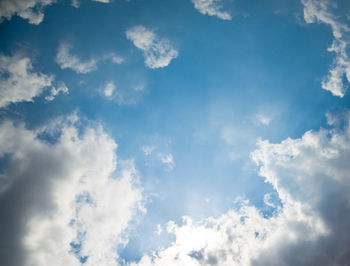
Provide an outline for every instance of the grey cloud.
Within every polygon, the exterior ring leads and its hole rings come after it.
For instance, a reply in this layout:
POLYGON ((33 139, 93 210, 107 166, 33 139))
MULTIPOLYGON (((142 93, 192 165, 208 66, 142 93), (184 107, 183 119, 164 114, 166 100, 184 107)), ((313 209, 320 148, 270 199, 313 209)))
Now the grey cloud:
POLYGON ((36 131, 27 130, 23 125, 15 125, 11 121, 5 122, 0 125, 0 155, 4 163, 5 167, 0 180, 0 209, 1 213, 0 240, 0 264, 10 266, 81 265, 77 256, 89 257, 85 265, 117 265, 118 254, 114 251, 114 246, 128 240, 126 236, 120 236, 127 227, 129 222, 142 207, 142 190, 136 186, 137 180, 137 174, 132 161, 119 161, 119 165, 116 170, 116 157, 115 153, 116 145, 103 131, 101 127, 86 128, 80 134, 75 125, 77 121, 76 116, 57 121, 36 131), (60 133, 54 144, 50 144, 43 140, 45 134, 60 133), (81 248, 77 255, 72 252, 71 243, 80 244, 81 248), (76 200, 83 195, 87 195, 93 203, 76 200), (78 236, 84 234, 84 239, 78 236))

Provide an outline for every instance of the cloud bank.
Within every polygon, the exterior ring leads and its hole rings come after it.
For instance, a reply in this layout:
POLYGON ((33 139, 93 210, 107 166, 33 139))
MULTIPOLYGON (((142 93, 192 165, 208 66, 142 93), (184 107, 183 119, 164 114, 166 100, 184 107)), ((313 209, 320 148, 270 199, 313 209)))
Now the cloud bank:
POLYGON ((251 153, 251 158, 259 166, 259 173, 266 181, 272 185, 278 194, 281 204, 275 204, 271 199, 271 195, 267 194, 264 199, 267 208, 271 208, 271 216, 264 216, 259 209, 242 200, 236 202, 237 206, 218 218, 211 217, 195 222, 189 217, 184 217, 181 226, 171 221, 167 224, 167 231, 175 235, 176 239, 169 247, 160 249, 149 255, 144 255, 141 260, 133 265, 264 265, 346 265, 350 263, 349 235, 345 233, 350 231, 350 197, 348 192, 350 188, 350 126, 350 115, 346 114, 344 128, 322 129, 318 131, 308 131, 299 139, 287 139, 276 145, 265 140, 258 140, 258 149, 251 153))
POLYGON ((231 15, 227 12, 222 10, 221 0, 192 0, 192 2, 197 10, 202 14, 211 16, 215 16, 221 19, 226 20, 231 20, 231 15))
POLYGON ((304 5, 304 18, 307 23, 314 23, 316 22, 328 24, 332 29, 334 39, 332 44, 328 51, 336 54, 335 58, 332 66, 327 76, 323 79, 322 84, 323 89, 331 92, 335 96, 343 97, 346 91, 346 87, 344 84, 343 79, 344 75, 349 83, 350 79, 350 60, 347 54, 348 40, 349 32, 350 28, 346 25, 340 22, 338 17, 334 15, 331 11, 332 6, 330 2, 322 0, 302 0, 302 4, 304 5))
POLYGON ((54 78, 51 76, 40 73, 32 72, 32 64, 30 59, 26 57, 20 55, 8 56, 0 54, 0 107, 4 107, 12 103, 33 101, 33 98, 41 94, 45 88, 51 86, 54 78))
POLYGON ((118 265, 116 247, 129 241, 124 233, 130 221, 142 209, 142 191, 137 184, 138 176, 132 161, 119 161, 116 169, 117 158, 115 152, 117 145, 103 130, 100 126, 81 128, 76 114, 66 118, 58 119, 51 124, 36 130, 28 130, 22 125, 17 125, 9 120, 0 124, 0 157, 7 162, 7 166, 1 174, 0 209, 2 216, 7 218, 1 222, 0 256, 2 265, 12 266, 19 265, 37 266, 56 265, 80 265, 84 261, 84 265, 118 265))
POLYGON ((163 38, 159 38, 154 32, 148 29, 143 26, 136 26, 127 30, 126 33, 127 38, 139 49, 143 51, 146 66, 153 69, 158 68, 162 68, 168 66, 172 60, 178 56, 178 52, 172 45, 169 40, 163 38))

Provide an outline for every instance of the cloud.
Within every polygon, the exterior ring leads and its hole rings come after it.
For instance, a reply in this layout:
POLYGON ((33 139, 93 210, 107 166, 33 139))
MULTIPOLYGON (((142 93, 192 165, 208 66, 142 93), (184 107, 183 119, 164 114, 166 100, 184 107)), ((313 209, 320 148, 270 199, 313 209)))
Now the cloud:
POLYGON ((153 146, 144 145, 146 146, 142 146, 141 148, 142 150, 146 156, 150 156, 152 153, 157 147, 152 145, 153 146))
POLYGON ((145 63, 148 67, 153 69, 158 68, 162 68, 168 66, 172 60, 178 56, 178 52, 172 45, 169 40, 163 38, 159 38, 154 32, 148 29, 143 26, 136 26, 127 30, 126 33, 127 38, 138 48, 143 51, 143 54, 145 58, 145 63))
POLYGON ((264 125, 266 126, 270 124, 271 120, 271 118, 265 115, 261 114, 257 114, 255 118, 256 122, 259 124, 264 125))
POLYGON ((332 66, 327 76, 323 79, 322 84, 323 89, 331 92, 335 96, 343 97, 346 91, 346 88, 343 81, 344 75, 349 82, 350 80, 350 60, 346 52, 348 44, 346 36, 350 30, 348 26, 340 22, 338 17, 332 14, 331 9, 331 3, 323 0, 302 0, 302 4, 304 5, 304 18, 307 23, 314 23, 316 22, 328 24, 332 29, 334 39, 332 45, 328 50, 330 52, 334 52, 336 55, 332 66))
POLYGON ((150 255, 144 255, 139 262, 130 265, 277 265, 345 265, 350 264, 349 235, 344 232, 350 231, 350 167, 349 163, 350 155, 350 115, 347 114, 344 128, 321 129, 317 131, 308 131, 299 139, 286 139, 280 143, 274 144, 266 140, 258 140, 258 148, 251 154, 251 158, 259 166, 259 173, 266 181, 272 185, 279 197, 281 204, 274 204, 270 195, 263 196, 267 207, 273 210, 271 216, 264 216, 260 209, 251 205, 246 201, 238 199, 232 209, 217 218, 209 217, 195 222, 189 217, 183 217, 183 223, 179 225, 172 221, 168 222, 167 231, 175 235, 175 240, 169 247, 161 248, 150 255))
POLYGON ((0 107, 4 107, 12 103, 33 101, 33 98, 41 94, 45 88, 51 86, 54 78, 51 76, 40 73, 32 72, 32 64, 30 59, 21 55, 17 54, 13 56, 7 56, 0 53, 0 107))
POLYGON ((82 128, 76 115, 56 120, 52 123, 37 130, 28 130, 22 124, 16 125, 12 121, 3 122, 0 126, 0 155, 6 163, 0 178, 0 210, 3 218, 0 229, 1 263, 8 266, 23 265, 33 266, 50 265, 81 265, 80 260, 86 260, 85 265, 118 265, 116 247, 129 241, 125 233, 129 223, 139 211, 143 211, 142 202, 142 191, 138 184, 138 175, 132 160, 127 161, 117 160, 115 151, 118 145, 103 131, 101 126, 82 128))
POLYGON ((158 155, 159 159, 162 164, 166 165, 168 170, 172 170, 175 166, 175 164, 173 156, 171 153, 166 154, 162 153, 159 153, 158 155))
POLYGON ((105 60, 107 60, 115 64, 120 64, 124 62, 124 58, 123 58, 119 56, 114 53, 111 53, 106 55, 102 58, 105 60))
POLYGON ((111 97, 116 87, 114 83, 115 82, 108 82, 105 87, 104 90, 104 95, 107 97, 111 97))
POLYGON ((53 87, 50 92, 50 95, 49 95, 45 97, 45 100, 49 101, 53 101, 57 95, 61 92, 63 94, 69 94, 69 89, 63 84, 57 88, 53 87))
POLYGON ((142 98, 142 93, 145 87, 144 83, 136 85, 134 85, 128 84, 123 86, 119 85, 116 85, 114 81, 108 81, 104 86, 102 90, 103 95, 109 100, 114 101, 119 105, 134 105, 138 103, 142 98))
POLYGON ((226 20, 231 20, 231 16, 228 12, 224 11, 222 11, 221 0, 192 0, 193 3, 196 9, 202 14, 212 16, 216 16, 221 19, 226 20))
POLYGON ((67 43, 64 43, 59 46, 57 55, 56 56, 56 63, 59 64, 62 69, 67 69, 67 68, 71 69, 79 74, 85 74, 93 71, 97 69, 97 64, 101 61, 109 61, 114 64, 120 64, 124 62, 124 59, 114 53, 110 53, 100 57, 96 57, 85 61, 83 61, 75 55, 71 53, 73 46, 67 43))
POLYGON ((0 23, 5 19, 9 20, 16 14, 22 18, 28 20, 29 23, 36 25, 40 24, 43 20, 44 16, 43 10, 46 6, 56 2, 55 0, 4 0, 0 2, 0 23))
POLYGON ((69 68, 76 72, 76 73, 83 74, 89 73, 97 68, 97 60, 93 59, 91 59, 87 61, 82 61, 75 55, 71 54, 71 52, 72 46, 66 43, 59 45, 59 47, 58 52, 56 56, 56 61, 60 66, 63 69, 69 68))

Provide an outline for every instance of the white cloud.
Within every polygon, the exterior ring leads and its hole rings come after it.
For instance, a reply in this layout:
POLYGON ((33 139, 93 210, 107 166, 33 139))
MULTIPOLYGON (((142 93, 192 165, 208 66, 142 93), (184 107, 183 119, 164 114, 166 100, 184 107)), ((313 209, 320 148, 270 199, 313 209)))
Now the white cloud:
POLYGON ((273 144, 267 141, 258 140, 258 149, 251 154, 252 158, 258 165, 260 175, 274 187, 282 203, 281 207, 276 207, 271 201, 271 195, 264 196, 264 200, 269 208, 275 208, 272 217, 266 218, 256 207, 252 206, 246 201, 236 201, 240 205, 217 218, 209 217, 196 222, 189 217, 184 217, 182 225, 178 225, 170 220, 167 231, 174 234, 176 239, 169 247, 161 248, 150 255, 144 255, 140 262, 131 265, 221 265, 225 266, 240 265, 345 265, 349 262, 349 252, 348 245, 350 238, 345 232, 350 231, 350 163, 350 118, 348 114, 345 128, 341 130, 336 128, 327 130, 323 129, 316 132, 308 131, 299 139, 287 139, 278 144, 273 144))
POLYGON ((227 12, 222 10, 221 0, 192 0, 193 3, 196 9, 202 14, 212 16, 216 16, 221 19, 226 20, 231 20, 231 15, 227 12))
POLYGON ((119 56, 114 53, 111 53, 106 55, 102 58, 105 60, 108 60, 113 63, 116 64, 120 64, 124 62, 124 58, 123 58, 119 56))
POLYGON ((53 80, 53 76, 49 76, 41 73, 37 73, 32 71, 32 64, 30 59, 17 54, 13 56, 7 56, 0 54, 0 107, 4 107, 12 103, 28 101, 33 101, 33 98, 41 94, 45 88, 51 86, 53 80))
POLYGON ((53 87, 50 92, 50 95, 49 95, 45 97, 45 100, 49 101, 53 101, 57 95, 61 92, 63 94, 69 94, 69 89, 63 84, 57 88, 53 87))
POLYGON ((75 55, 71 54, 71 52, 72 46, 66 43, 64 43, 59 46, 58 52, 56 56, 56 61, 60 66, 63 69, 69 68, 76 72, 77 73, 85 74, 90 72, 97 69, 97 60, 93 59, 91 59, 87 61, 82 61, 75 55))
POLYGON ((157 235, 161 235, 162 231, 163 231, 161 225, 159 224, 157 224, 157 228, 155 232, 157 235))
POLYGON ((159 38, 154 32, 148 29, 143 26, 136 26, 127 30, 126 33, 127 38, 138 48, 143 51, 146 66, 153 69, 165 67, 169 65, 171 61, 178 56, 178 52, 172 45, 169 40, 163 38, 159 38))
POLYGON ((271 120, 271 118, 265 115, 261 114, 257 114, 256 116, 256 120, 258 123, 259 124, 264 125, 266 126, 270 124, 271 120))
POLYGON ((97 64, 102 61, 109 61, 114 64, 120 64, 124 62, 124 58, 121 57, 114 53, 110 53, 103 56, 91 58, 91 59, 83 61, 75 55, 71 53, 73 46, 67 43, 64 43, 59 46, 57 55, 56 56, 56 61, 60 66, 63 69, 69 68, 79 74, 84 74, 88 73, 97 69, 97 64))
POLYGON ((156 146, 152 146, 144 145, 146 146, 142 146, 141 148, 145 155, 147 156, 151 155, 154 150, 156 149, 156 146))
POLYGON ((49 265, 81 265, 78 257, 87 257, 86 265, 118 265, 116 246, 127 242, 127 236, 123 233, 139 210, 143 211, 142 203, 142 191, 138 185, 138 175, 133 162, 119 160, 116 168, 117 159, 115 152, 117 145, 103 130, 100 126, 81 129, 76 127, 77 118, 69 118, 34 131, 28 130, 22 125, 15 125, 10 121, 0 124, 0 156, 10 156, 0 180, 1 185, 0 198, 0 211, 5 218, 0 229, 1 236, 0 243, 1 247, 10 251, 2 254, 2 263, 9 266, 22 265, 34 266, 49 265), (54 143, 49 143, 44 140, 46 135, 53 132, 58 136, 54 143))
POLYGON ((0 3, 0 22, 2 22, 5 18, 9 20, 16 14, 22 18, 27 19, 29 23, 37 25, 43 21, 44 15, 43 10, 46 6, 56 2, 55 0, 2 0, 0 3))
POLYGON ((162 153, 159 153, 158 156, 161 163, 166 165, 168 170, 172 170, 175 166, 175 164, 173 156, 171 153, 166 154, 162 153))
POLYGON ((138 103, 142 98, 142 94, 144 87, 145 89, 145 84, 141 84, 137 85, 134 86, 129 84, 124 86, 118 85, 113 81, 111 81, 106 83, 103 88, 103 95, 109 100, 114 101, 119 105, 134 105, 138 103))
POLYGON ((105 87, 104 90, 104 95, 107 97, 111 97, 116 87, 114 83, 115 82, 108 82, 105 87))
POLYGON ((106 3, 110 3, 110 0, 92 0, 96 2, 106 3))
POLYGON ((327 50, 330 52, 334 52, 336 55, 334 62, 327 76, 323 79, 322 84, 323 89, 331 92, 335 96, 343 97, 346 91, 346 88, 343 82, 344 75, 350 82, 350 60, 348 57, 346 50, 347 50, 348 42, 344 35, 347 35, 350 29, 347 25, 341 23, 335 15, 330 11, 331 7, 331 3, 323 0, 302 0, 304 7, 304 18, 307 23, 313 23, 318 22, 327 24, 331 26, 334 38, 332 46, 327 50))

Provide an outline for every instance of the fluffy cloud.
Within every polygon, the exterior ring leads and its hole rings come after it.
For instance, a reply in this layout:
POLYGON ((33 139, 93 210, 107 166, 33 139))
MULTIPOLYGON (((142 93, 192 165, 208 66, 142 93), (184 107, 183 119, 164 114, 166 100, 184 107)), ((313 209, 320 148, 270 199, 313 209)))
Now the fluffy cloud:
POLYGON ((57 1, 54 0, 4 0, 0 2, 0 22, 2 22, 5 18, 10 20, 12 16, 16 14, 24 19, 26 19, 32 24, 39 25, 43 20, 44 16, 43 9, 47 6, 57 1))
POLYGON ((78 127, 79 119, 74 115, 67 118, 57 120, 48 126, 35 130, 28 130, 22 125, 16 125, 10 121, 0 124, 0 155, 5 162, 6 167, 0 178, 0 210, 4 219, 1 224, 0 231, 1 261, 3 265, 26 265, 30 266, 53 265, 81 265, 81 260, 86 261, 84 265, 118 265, 117 245, 124 244, 129 240, 123 233, 131 220, 142 207, 142 192, 138 185, 138 176, 132 161, 119 161, 116 169, 116 144, 103 130, 100 126, 84 128, 78 127))
POLYGON ((222 11, 221 0, 192 0, 193 3, 196 9, 202 14, 212 16, 216 16, 221 19, 226 20, 231 20, 231 16, 228 12, 224 11, 222 11))
POLYGON ((72 46, 66 43, 59 45, 59 47, 58 52, 56 56, 56 61, 60 66, 63 69, 69 68, 76 72, 76 73, 85 74, 90 72, 96 69, 97 67, 97 60, 95 59, 91 59, 87 61, 82 61, 75 55, 71 54, 71 52, 72 46))
POLYGON ((142 26, 136 26, 126 31, 126 35, 129 40, 133 42, 136 47, 143 51, 146 66, 153 69, 165 67, 169 65, 171 61, 178 56, 178 52, 167 39, 160 38, 152 31, 142 26))
POLYGON ((333 45, 327 50, 330 52, 334 52, 336 55, 333 65, 329 71, 329 72, 322 82, 322 88, 330 92, 336 96, 343 97, 345 93, 346 88, 343 82, 343 77, 346 76, 347 80, 350 81, 350 60, 346 52, 348 44, 348 39, 343 35, 348 35, 349 30, 350 30, 348 26, 339 22, 338 17, 332 14, 330 2, 322 0, 323 1, 315 0, 302 0, 304 7, 304 18, 307 23, 313 23, 318 22, 327 24, 331 26, 334 38, 333 45))
POLYGON ((267 194, 263 199, 267 204, 266 208, 270 208, 272 215, 264 216, 261 211, 246 201, 238 200, 237 206, 221 216, 217 218, 210 217, 197 222, 188 217, 184 217, 182 226, 170 221, 167 227, 167 231, 175 235, 176 239, 169 247, 160 249, 151 255, 144 255, 140 262, 131 265, 275 265, 346 265, 350 264, 349 235, 344 232, 350 231, 350 197, 349 193, 350 185, 350 167, 349 163, 350 155, 350 115, 346 115, 345 129, 322 129, 316 132, 308 131, 299 139, 287 139, 277 144, 273 144, 268 141, 259 140, 257 149, 250 155, 259 167, 259 173, 266 181, 272 185, 278 194, 281 204, 274 204, 271 200, 271 194, 267 194))
POLYGON ((22 55, 7 56, 0 54, 0 107, 4 107, 12 103, 27 101, 33 101, 33 98, 41 94, 45 88, 51 86, 53 80, 53 76, 49 76, 41 73, 37 73, 32 71, 32 66, 31 61, 29 58, 21 56, 22 55))

